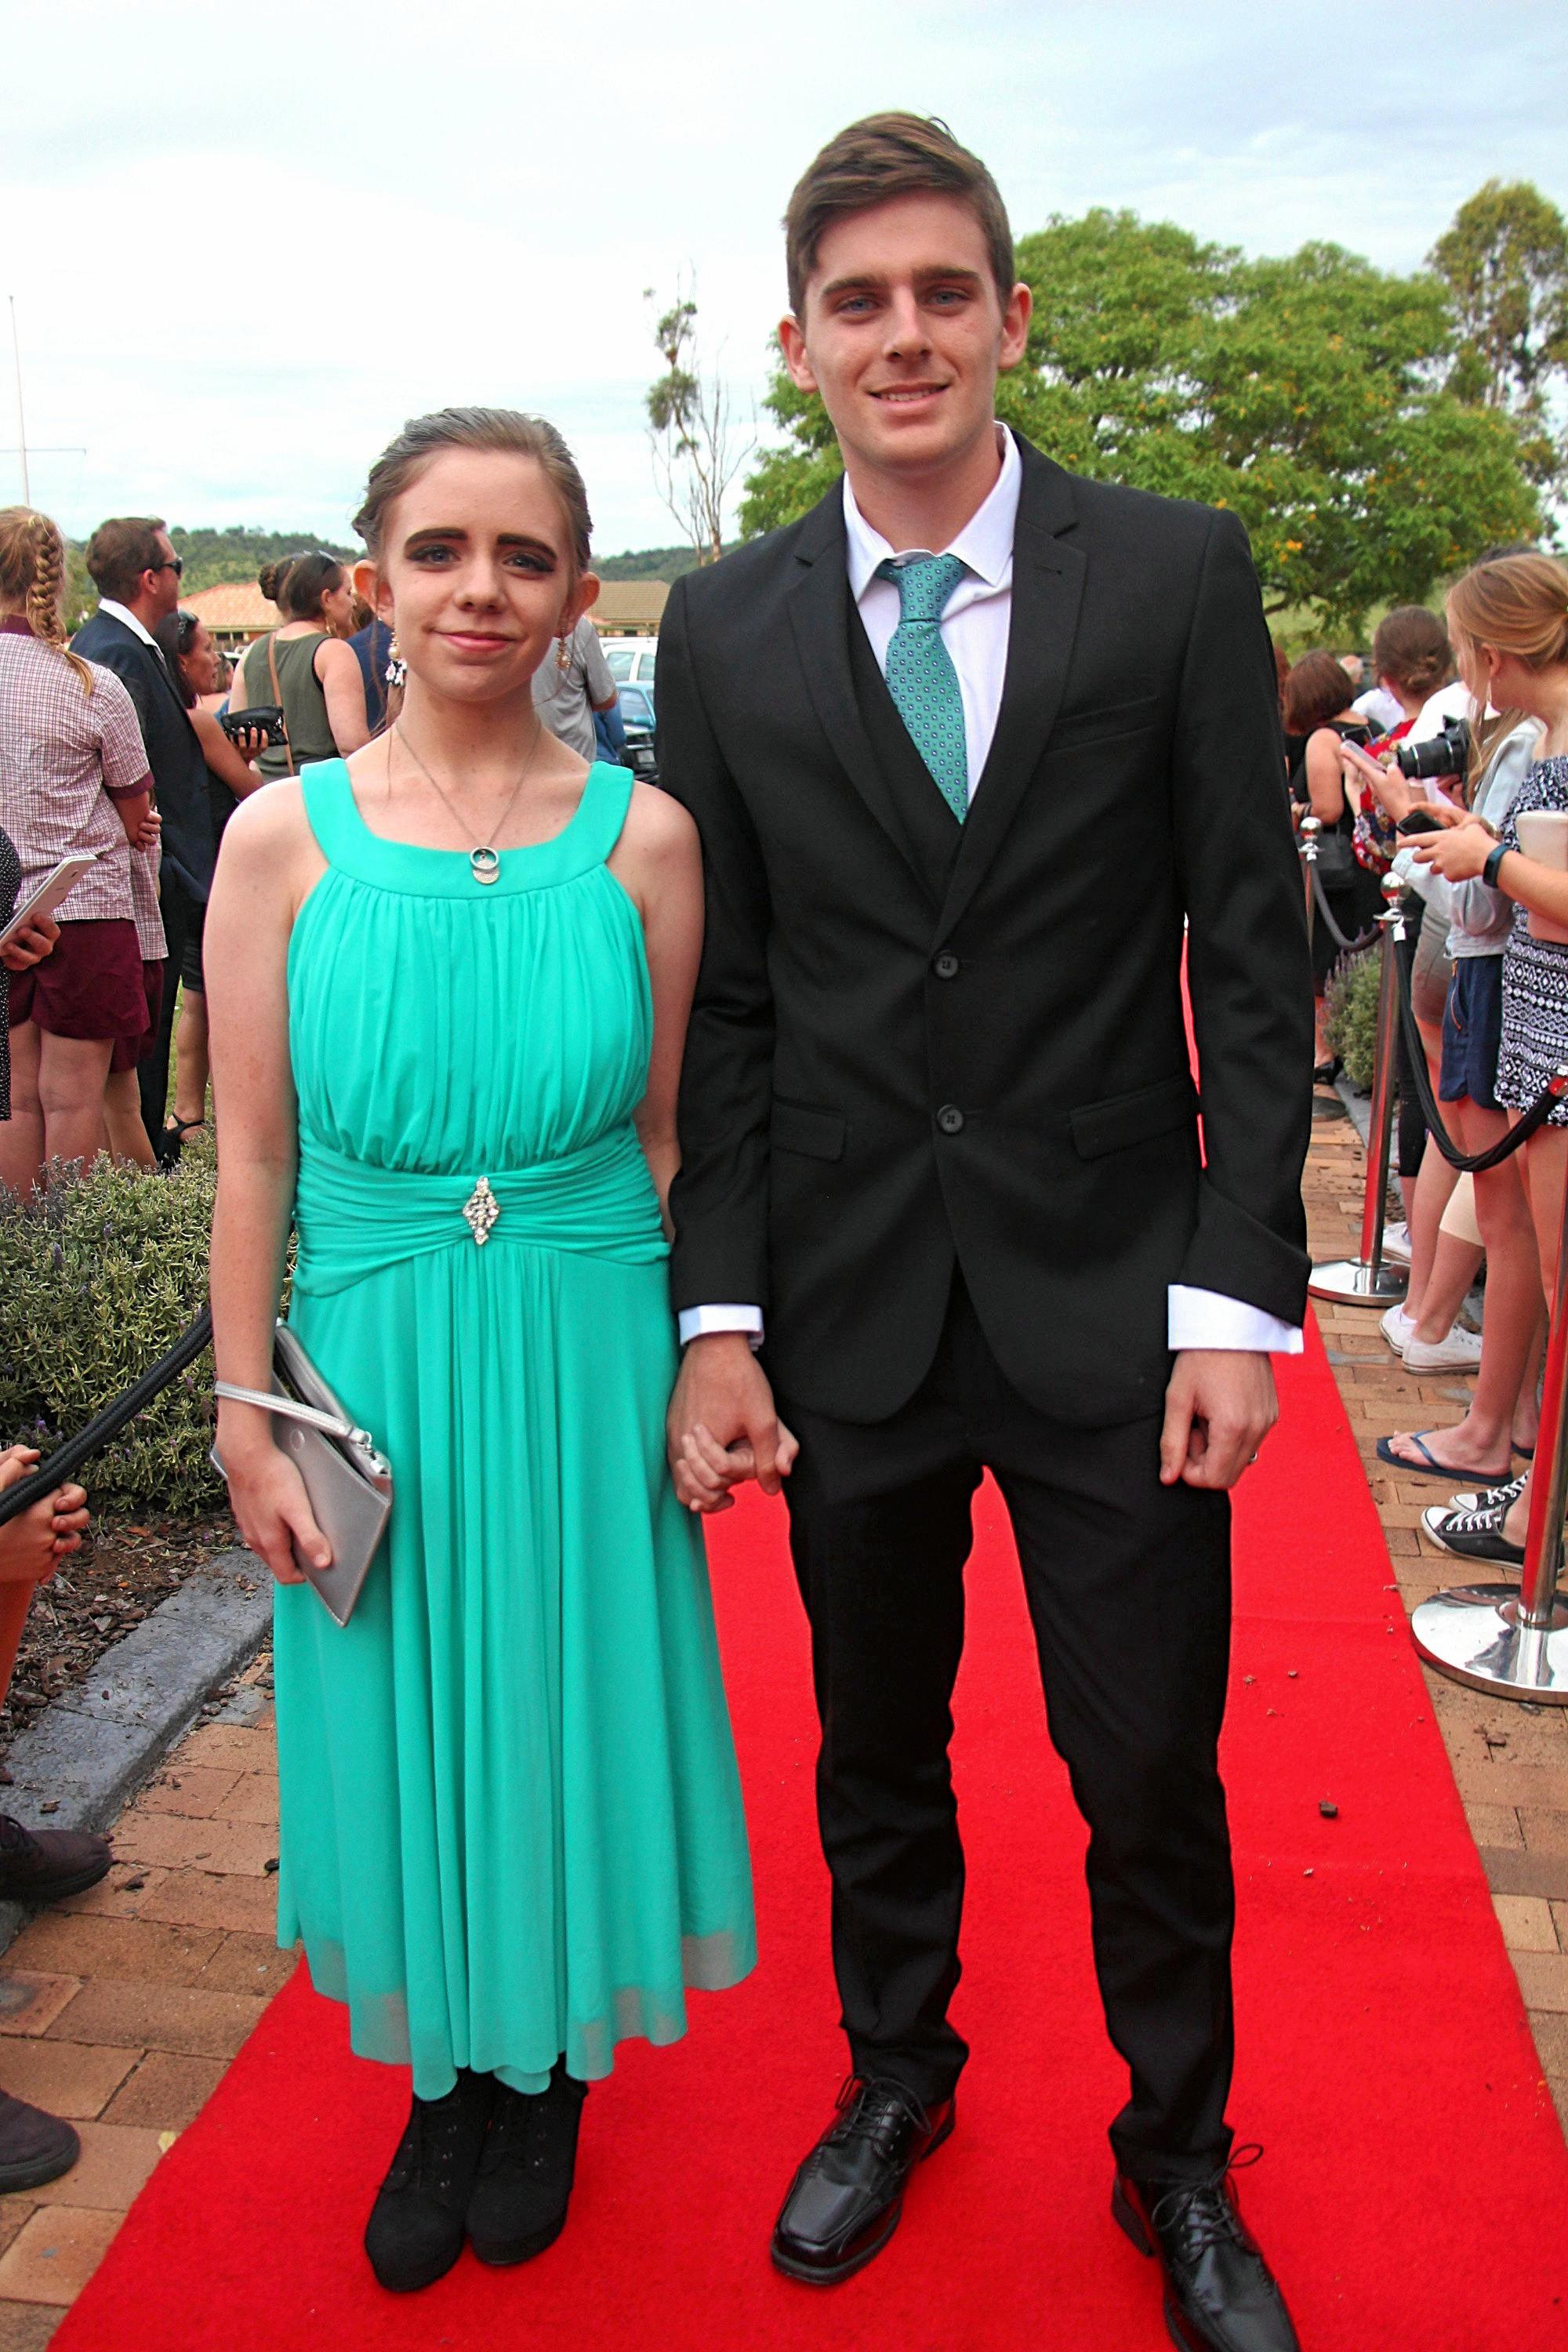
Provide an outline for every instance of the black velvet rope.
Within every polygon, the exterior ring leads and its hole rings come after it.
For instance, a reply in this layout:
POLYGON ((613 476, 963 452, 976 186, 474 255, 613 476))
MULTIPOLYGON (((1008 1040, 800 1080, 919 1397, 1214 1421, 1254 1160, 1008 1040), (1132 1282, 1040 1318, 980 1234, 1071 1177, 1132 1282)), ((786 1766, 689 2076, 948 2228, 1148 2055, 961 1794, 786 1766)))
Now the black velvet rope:
POLYGON ((1379 926, 1376 921, 1359 938, 1352 940, 1341 929, 1331 910, 1315 859, 1310 861, 1317 919, 1324 922, 1333 940, 1342 952, 1358 952, 1373 943, 1378 936, 1379 926))
POLYGON ((1568 1091, 1568 1082, 1551 1081, 1500 1142, 1480 1154, 1468 1155, 1455 1143, 1443 1124, 1442 1112, 1432 1092, 1425 1047, 1413 1009, 1410 974, 1404 959, 1395 954, 1400 1016, 1419 1100, 1428 1130, 1443 1157, 1460 1173, 1481 1173, 1500 1165, 1520 1149, 1543 1124, 1553 1108, 1568 1091))
POLYGON ((212 1338, 212 1313, 209 1306, 147 1371, 25 1478, 0 1495, 0 1526, 11 1520, 66 1483, 205 1350, 212 1338))

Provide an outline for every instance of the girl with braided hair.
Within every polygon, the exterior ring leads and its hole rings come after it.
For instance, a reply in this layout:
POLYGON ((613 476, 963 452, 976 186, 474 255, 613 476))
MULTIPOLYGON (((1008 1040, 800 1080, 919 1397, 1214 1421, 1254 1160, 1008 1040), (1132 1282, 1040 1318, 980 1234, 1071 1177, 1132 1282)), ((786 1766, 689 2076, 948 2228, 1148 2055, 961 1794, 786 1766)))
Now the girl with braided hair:
POLYGON ((28 507, 0 509, 0 821, 17 850, 21 896, 30 895, 67 854, 91 854, 94 862, 58 908, 58 936, 47 958, 16 974, 10 989, 9 1021, 13 1091, 9 1118, 0 1124, 0 1182, 17 1194, 33 1190, 51 1162, 89 1161, 105 1143, 105 1087, 115 1042, 142 1037, 150 1019, 132 895, 130 845, 157 837, 146 756, 131 699, 120 679, 68 650, 63 622, 64 545, 55 523, 28 507))

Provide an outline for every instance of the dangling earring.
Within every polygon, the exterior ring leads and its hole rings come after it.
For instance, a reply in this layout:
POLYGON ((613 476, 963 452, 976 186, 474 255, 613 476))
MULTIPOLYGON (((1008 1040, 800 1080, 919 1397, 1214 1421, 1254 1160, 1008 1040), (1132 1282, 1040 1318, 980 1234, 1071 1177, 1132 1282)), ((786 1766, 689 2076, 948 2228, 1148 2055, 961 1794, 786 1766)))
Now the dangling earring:
POLYGON ((556 665, 559 672, 564 674, 570 667, 571 659, 571 641, 569 635, 563 635, 558 638, 557 645, 556 665))
POLYGON ((407 667, 399 647, 395 627, 390 640, 384 678, 386 686, 393 690, 400 689, 406 684, 407 667))

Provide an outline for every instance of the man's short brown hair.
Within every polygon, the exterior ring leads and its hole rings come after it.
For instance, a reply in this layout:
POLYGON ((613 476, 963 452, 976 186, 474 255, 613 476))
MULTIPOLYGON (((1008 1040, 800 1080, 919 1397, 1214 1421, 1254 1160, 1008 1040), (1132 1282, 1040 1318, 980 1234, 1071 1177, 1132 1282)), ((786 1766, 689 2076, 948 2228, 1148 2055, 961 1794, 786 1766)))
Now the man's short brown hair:
POLYGON ((85 551, 86 568, 102 595, 123 604, 134 598, 142 572, 160 566, 166 560, 157 536, 167 529, 163 520, 131 517, 105 520, 93 533, 85 551))
POLYGON ((784 218, 789 301, 796 319, 804 318, 806 288, 823 236, 837 220, 909 194, 935 193, 954 196, 970 206, 982 230, 1001 302, 1005 307, 1016 280, 1014 245, 1005 208, 991 174, 978 158, 960 145, 942 120, 890 111, 865 118, 838 133, 819 153, 795 187, 784 218))

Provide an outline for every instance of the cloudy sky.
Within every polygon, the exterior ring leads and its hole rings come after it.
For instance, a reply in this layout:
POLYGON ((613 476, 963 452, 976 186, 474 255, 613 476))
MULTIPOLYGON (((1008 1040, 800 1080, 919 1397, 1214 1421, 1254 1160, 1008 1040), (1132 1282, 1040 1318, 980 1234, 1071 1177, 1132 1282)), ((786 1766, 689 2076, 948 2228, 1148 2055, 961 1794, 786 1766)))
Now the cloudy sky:
MULTIPOLYGON (((640 405, 655 364, 644 293, 694 269, 703 327, 748 421, 766 376, 766 339, 784 300, 779 215, 800 167, 845 121, 886 105, 938 112, 993 165, 1019 233, 1094 205, 1126 205, 1259 253, 1333 237, 1389 268, 1415 268, 1463 198, 1489 176, 1531 178, 1568 209, 1568 14, 1558 0, 1193 0, 1180 7, 1113 0, 661 0, 663 4, 252 0, 245 7, 0 3, 0 294, 16 298, 35 498, 79 534, 109 511, 158 511, 183 524, 242 522, 342 538, 371 458, 406 415, 455 400, 536 407, 566 431, 588 477, 601 551, 668 542, 677 534, 654 489, 640 405)), ((7 350, 0 355, 0 426, 16 442, 7 350)), ((0 454, 0 500, 21 494, 17 457, 0 454)))

